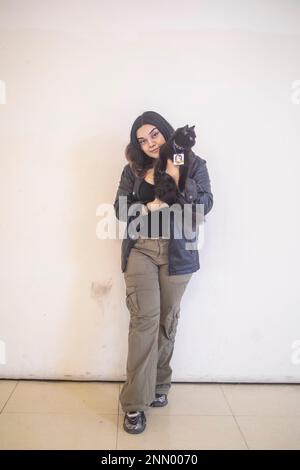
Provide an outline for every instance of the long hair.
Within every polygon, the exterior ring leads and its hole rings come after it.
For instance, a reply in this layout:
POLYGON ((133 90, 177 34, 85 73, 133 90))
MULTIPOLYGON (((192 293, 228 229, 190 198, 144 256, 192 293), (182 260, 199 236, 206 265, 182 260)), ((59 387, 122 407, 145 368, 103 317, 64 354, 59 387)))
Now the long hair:
POLYGON ((125 156, 133 172, 138 176, 143 178, 148 170, 153 167, 154 159, 146 155, 143 151, 137 139, 136 134, 137 129, 146 124, 152 124, 159 130, 164 137, 166 141, 169 139, 174 132, 173 128, 165 118, 158 113, 153 111, 147 111, 137 117, 132 126, 130 134, 130 143, 126 145, 125 156))

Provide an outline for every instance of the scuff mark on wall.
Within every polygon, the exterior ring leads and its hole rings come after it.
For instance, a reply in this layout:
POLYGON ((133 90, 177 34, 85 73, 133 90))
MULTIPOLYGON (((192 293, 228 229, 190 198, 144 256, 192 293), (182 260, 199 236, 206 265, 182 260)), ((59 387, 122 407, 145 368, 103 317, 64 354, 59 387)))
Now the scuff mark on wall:
POLYGON ((112 287, 112 278, 110 278, 106 281, 102 282, 95 282, 97 281, 92 282, 91 287, 91 297, 97 301, 102 303, 103 298, 107 296, 109 293, 112 287))

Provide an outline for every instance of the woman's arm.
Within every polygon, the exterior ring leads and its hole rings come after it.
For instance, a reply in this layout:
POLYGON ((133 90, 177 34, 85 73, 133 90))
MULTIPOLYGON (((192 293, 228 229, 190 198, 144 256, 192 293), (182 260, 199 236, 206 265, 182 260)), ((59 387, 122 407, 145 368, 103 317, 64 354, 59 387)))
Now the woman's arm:
POLYGON ((195 155, 194 158, 196 158, 195 165, 189 177, 187 177, 184 191, 179 194, 179 201, 183 203, 202 204, 204 205, 204 216, 212 209, 213 205, 213 195, 211 191, 211 187, 210 180, 205 159, 200 158, 199 156, 195 155))
MULTIPOLYGON (((189 177, 186 178, 185 188, 183 192, 179 193, 178 202, 185 204, 204 204, 204 216, 213 208, 213 193, 212 195, 210 180, 205 159, 201 158, 194 154, 195 162, 194 167, 189 177)), ((179 174, 179 166, 174 164, 170 159, 168 159, 166 171, 170 176, 172 176, 178 188, 179 174)), ((157 198, 146 205, 149 210, 155 210, 168 205, 157 198), (159 206, 159 204, 163 204, 163 206, 159 206)))
POLYGON ((164 207, 169 207, 169 205, 165 202, 164 202, 157 198, 154 199, 154 200, 147 203, 146 205, 148 210, 152 211, 163 208, 164 207))
POLYGON ((134 174, 131 169, 128 162, 123 169, 120 179, 114 203, 114 207, 116 216, 120 221, 128 221, 128 216, 129 208, 134 204, 140 204, 144 213, 146 213, 147 209, 145 205, 138 201, 135 194, 133 192, 135 178, 134 174))

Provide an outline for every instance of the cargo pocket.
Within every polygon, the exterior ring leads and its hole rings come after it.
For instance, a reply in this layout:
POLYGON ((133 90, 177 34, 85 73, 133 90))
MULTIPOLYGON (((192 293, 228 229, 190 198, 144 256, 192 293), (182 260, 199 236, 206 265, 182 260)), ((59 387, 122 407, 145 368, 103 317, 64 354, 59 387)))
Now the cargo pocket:
POLYGON ((137 298, 136 287, 132 286, 128 286, 130 287, 126 287, 126 304, 129 311, 133 313, 137 313, 138 311, 138 303, 137 298))
POLYGON ((174 343, 175 341, 176 334, 177 330, 178 321, 180 317, 180 308, 178 307, 173 307, 168 314, 167 318, 165 320, 163 327, 165 334, 166 338, 170 340, 170 341, 174 343))

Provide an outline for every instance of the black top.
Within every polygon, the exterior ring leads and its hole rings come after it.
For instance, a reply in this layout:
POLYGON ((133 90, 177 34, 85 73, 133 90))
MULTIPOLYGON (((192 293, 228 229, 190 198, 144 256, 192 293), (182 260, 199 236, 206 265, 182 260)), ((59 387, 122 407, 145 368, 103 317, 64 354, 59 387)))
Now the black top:
MULTIPOLYGON (((142 221, 145 220, 145 224, 143 223, 140 224, 140 230, 136 229, 145 237, 151 238, 151 228, 152 230, 152 236, 155 237, 163 237, 169 238, 169 229, 168 231, 169 223, 169 207, 164 207, 155 211, 151 211, 146 215, 142 216, 142 221), (147 227, 146 223, 148 219, 148 234, 147 231, 147 227), (164 216, 164 223, 163 225, 162 218, 164 216)), ((154 200, 155 198, 154 185, 143 180, 140 186, 140 201, 145 204, 154 200)))
POLYGON ((140 186, 140 198, 143 203, 146 203, 151 201, 155 199, 154 185, 147 182, 144 178, 140 186))

